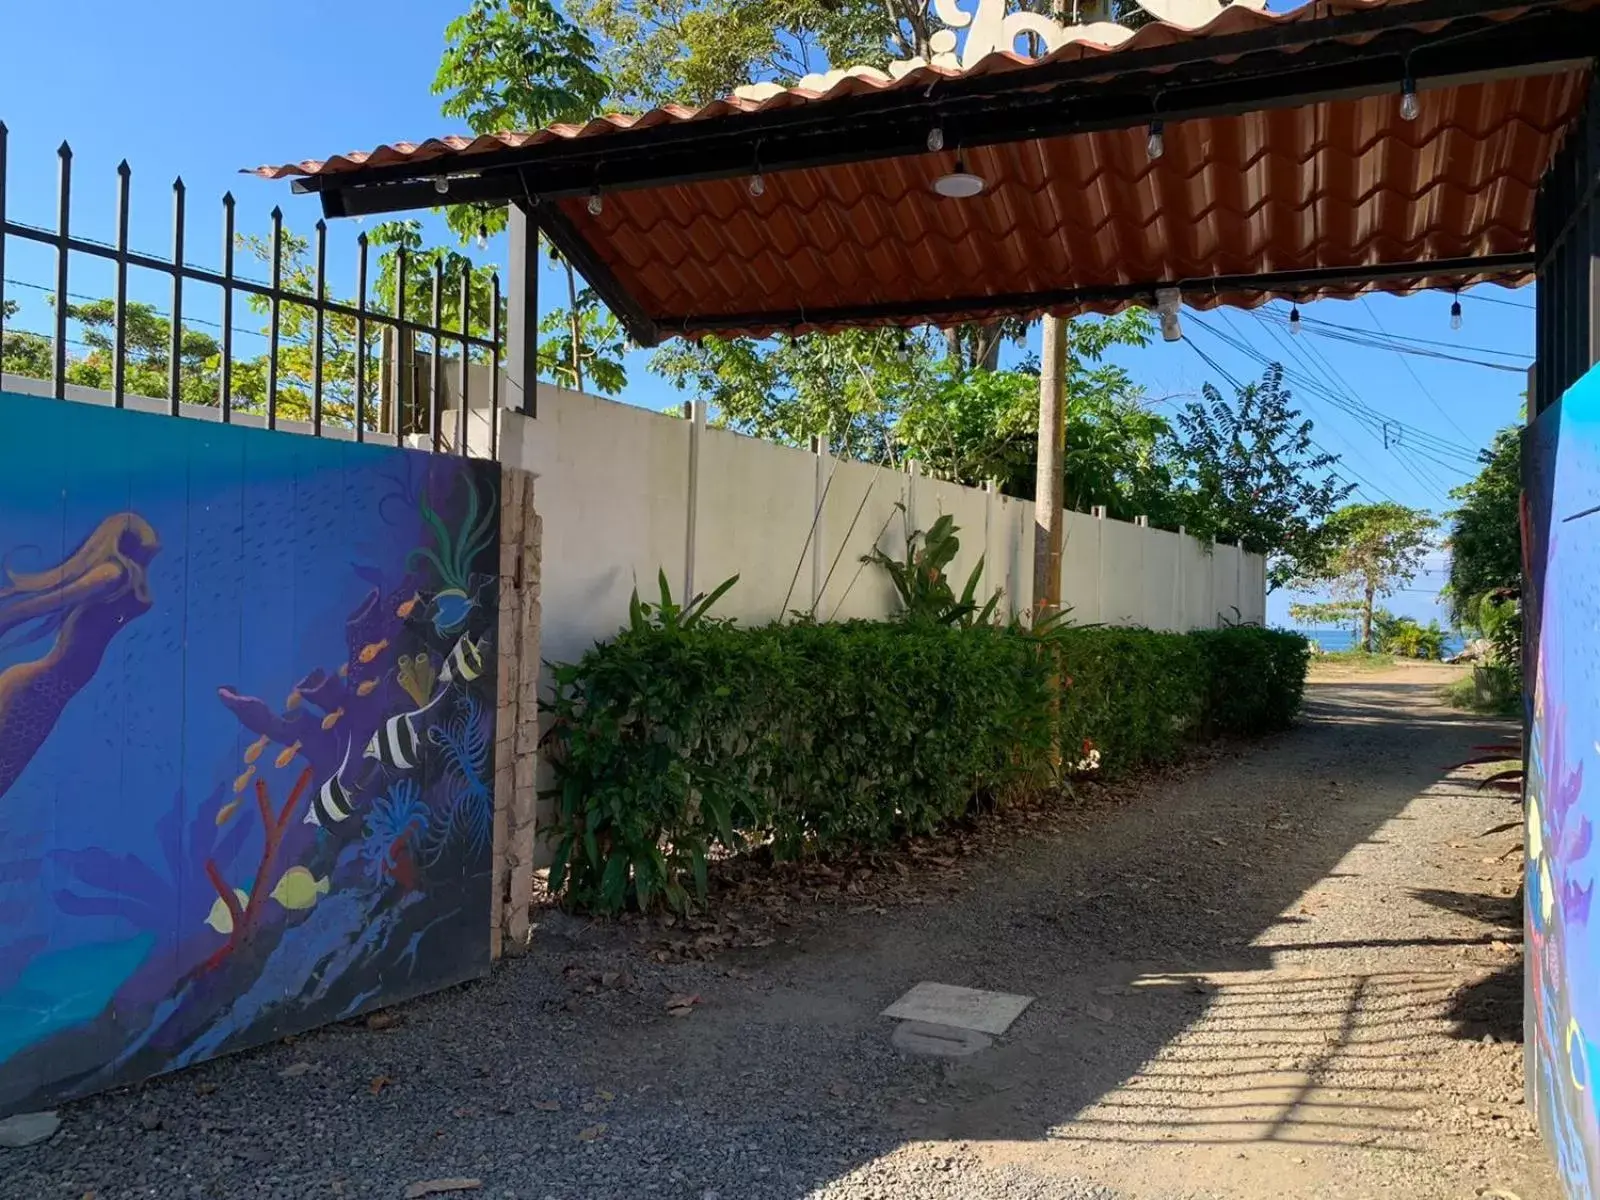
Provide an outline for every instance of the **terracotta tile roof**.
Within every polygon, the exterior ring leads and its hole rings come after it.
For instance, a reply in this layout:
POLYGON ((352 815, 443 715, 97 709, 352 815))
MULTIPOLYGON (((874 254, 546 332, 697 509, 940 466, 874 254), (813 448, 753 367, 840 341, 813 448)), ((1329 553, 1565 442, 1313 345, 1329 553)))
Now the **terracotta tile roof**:
MULTIPOLYGON (((955 166, 953 154, 929 154, 771 176, 760 198, 740 178, 616 193, 594 217, 581 198, 561 202, 562 211, 666 334, 716 328, 737 315, 739 332, 771 332, 758 313, 822 313, 835 308, 1142 283, 1510 253, 1531 249, 1534 197, 1558 135, 1578 108, 1587 80, 1573 73, 1480 84, 1422 95, 1418 121, 1401 120, 1395 96, 1186 122, 1166 128, 1164 157, 1150 161, 1143 128, 979 148, 966 153, 966 166, 990 182, 983 196, 948 200, 933 193, 932 180, 955 166)), ((1199 307, 1260 304, 1268 294, 1211 293, 1192 283, 1184 300, 1199 307)), ((992 311, 972 305, 940 311, 931 320, 978 319, 992 311)), ((1061 311, 1116 311, 1127 299, 1110 298, 1061 311)), ((1374 285, 1401 292, 1426 283, 1421 274, 1374 285)), ((1301 290, 1297 298, 1356 294, 1366 287, 1301 290)), ((823 319, 801 323, 806 328, 849 324, 823 319)))
MULTIPOLYGON (((1191 30, 1155 20, 1138 29, 1131 39, 1115 47, 1089 42, 1072 42, 1039 59, 1003 52, 991 54, 964 71, 931 65, 916 69, 898 79, 878 70, 860 70, 821 92, 794 87, 759 101, 728 96, 697 107, 671 104, 638 115, 608 114, 583 124, 559 124, 534 132, 501 132, 477 136, 455 135, 381 145, 369 151, 352 151, 322 159, 256 167, 247 172, 268 179, 331 175, 407 163, 420 165, 443 158, 458 160, 462 169, 472 169, 472 157, 540 146, 551 142, 600 137, 672 124, 708 121, 741 114, 762 113, 891 90, 914 91, 942 79, 997 76, 1050 64, 1100 58, 1275 27, 1287 28, 1314 22, 1333 14, 1402 6, 1415 0, 1313 0, 1287 12, 1275 13, 1238 6, 1225 7, 1209 24, 1191 30)), ((1506 9, 1501 16, 1510 20, 1530 6, 1506 9)))
MULTIPOLYGON (((1396 92, 1174 121, 1165 128, 1165 154, 1150 160, 1143 126, 978 146, 965 152, 965 165, 988 183, 979 197, 957 201, 935 195, 933 181, 957 166, 950 151, 803 167, 766 174, 764 195, 751 195, 747 176, 607 190, 599 215, 573 193, 543 201, 589 255, 652 334, 764 333, 899 322, 948 324, 1006 313, 1107 312, 1149 300, 1153 284, 1183 284, 1186 304, 1253 306, 1275 296, 1298 299, 1530 279, 1534 202, 1540 180, 1589 86, 1588 68, 1556 64, 1548 72, 1470 80, 1421 91, 1419 118, 1404 121, 1396 92), (1428 261, 1518 255, 1519 262, 1479 276, 1429 277, 1428 261), (1362 281, 1320 282, 1315 272, 1387 267, 1414 261, 1418 271, 1362 281), (1223 285, 1223 277, 1299 274, 1292 290, 1223 285), (1044 298, 1071 291, 1070 304, 1044 298)), ((654 127, 704 122, 900 89, 912 92, 951 72, 924 66, 900 79, 852 74, 822 93, 791 89, 762 100, 732 99, 520 134, 396 144, 365 153, 258 169, 265 177, 362 175, 375 167, 446 162, 453 171, 491 170, 493 155, 654 127)), ((1109 80, 1121 54, 1275 28, 1290 33, 1267 54, 1290 58, 1318 35, 1298 26, 1334 14, 1413 6, 1418 0, 1318 0, 1283 15, 1230 6, 1200 31, 1150 24, 1116 49, 1075 42, 1044 61, 1106 61, 1109 80)), ((995 53, 960 77, 1038 69, 1041 63, 995 53)), ((1497 23, 1531 11, 1530 6, 1476 14, 1497 23)), ((1591 12, 1590 0, 1556 0, 1569 9, 1591 12)), ((1449 21, 1433 19, 1424 30, 1430 38, 1449 21)))

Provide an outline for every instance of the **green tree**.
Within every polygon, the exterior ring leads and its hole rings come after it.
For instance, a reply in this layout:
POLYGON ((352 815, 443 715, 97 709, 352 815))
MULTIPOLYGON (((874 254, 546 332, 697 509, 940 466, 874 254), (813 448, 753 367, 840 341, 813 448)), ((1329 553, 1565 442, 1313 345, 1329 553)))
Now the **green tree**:
POLYGON ((698 342, 673 342, 654 354, 649 369, 709 403, 717 423, 737 431, 791 445, 805 445, 812 436, 826 436, 835 455, 875 462, 898 462, 899 450, 894 438, 895 421, 915 389, 937 372, 942 339, 930 331, 849 330, 836 335, 795 337, 779 335, 769 340, 706 338, 698 342))
POLYGON ((1192 402, 1180 413, 1177 456, 1183 463, 1180 483, 1186 494, 1182 502, 1187 530, 1198 537, 1237 543, 1249 552, 1267 555, 1269 588, 1277 588, 1297 577, 1316 576, 1326 549, 1321 523, 1355 489, 1331 472, 1339 458, 1314 446, 1311 423, 1291 406, 1292 395, 1284 385, 1282 365, 1273 364, 1260 381, 1240 388, 1230 404, 1212 384, 1203 388, 1203 402, 1192 402))
POLYGON ((1481 469, 1476 477, 1449 493, 1460 506, 1449 514, 1450 525, 1446 543, 1452 554, 1447 592, 1453 620, 1461 626, 1483 631, 1480 609, 1487 597, 1493 602, 1513 600, 1520 594, 1522 570, 1520 520, 1521 474, 1521 430, 1516 426, 1499 431, 1488 448, 1480 452, 1481 469))
MULTIPOLYGON (((582 25, 566 17, 551 0, 472 0, 467 12, 450 23, 445 32, 445 48, 433 85, 445 116, 463 121, 477 134, 536 129, 563 122, 586 122, 599 114, 613 90, 610 79, 596 66, 597 49, 582 25)), ((560 259, 567 275, 569 304, 541 320, 541 331, 554 335, 541 341, 537 355, 541 373, 580 390, 588 376, 606 391, 620 391, 627 380, 620 358, 625 344, 615 318, 604 310, 590 289, 580 289, 571 265, 560 259)), ((446 210, 446 221, 463 241, 505 228, 507 210, 454 205, 446 210)))
POLYGON ((1375 649, 1374 632, 1375 601, 1413 580, 1432 544, 1432 534, 1439 522, 1431 513, 1390 502, 1345 505, 1330 515, 1324 525, 1324 555, 1313 570, 1296 580, 1302 586, 1328 585, 1337 597, 1357 602, 1361 605, 1360 644, 1370 652, 1375 649))

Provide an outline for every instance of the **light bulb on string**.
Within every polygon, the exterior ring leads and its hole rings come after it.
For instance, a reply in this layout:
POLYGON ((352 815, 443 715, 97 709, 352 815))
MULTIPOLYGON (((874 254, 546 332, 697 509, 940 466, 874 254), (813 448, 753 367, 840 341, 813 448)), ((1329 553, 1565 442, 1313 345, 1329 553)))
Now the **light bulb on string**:
POLYGON ((1453 301, 1450 311, 1450 328, 1454 331, 1458 331, 1462 328, 1463 322, 1463 318, 1462 307, 1458 298, 1453 301))
POLYGON ((749 183, 749 192, 752 197, 760 197, 764 195, 766 191, 766 186, 762 175, 759 171, 751 176, 749 183))
POLYGON ((1403 81, 1400 105, 1400 115, 1404 121, 1415 121, 1420 113, 1420 105, 1413 80, 1408 74, 1403 81))
POLYGON ((1289 331, 1291 335, 1297 336, 1302 332, 1301 319, 1301 315, 1297 306, 1292 304, 1289 316, 1289 331))
POLYGON ((1149 159, 1154 160, 1161 158, 1165 151, 1163 122, 1159 120, 1152 120, 1149 125, 1146 149, 1149 159))
POLYGON ((942 126, 935 125, 929 130, 926 143, 929 151, 936 153, 942 151, 945 145, 945 138, 942 126))
POLYGON ((436 192, 441 195, 448 194, 450 187, 449 177, 441 176, 434 179, 433 185, 436 192))
POLYGON ((598 217, 602 214, 604 207, 604 202, 600 191, 597 186, 591 193, 587 203, 587 210, 590 215, 598 217))
POLYGON ((488 240, 488 232, 485 224, 480 224, 476 237, 476 244, 479 250, 483 250, 487 248, 488 240))

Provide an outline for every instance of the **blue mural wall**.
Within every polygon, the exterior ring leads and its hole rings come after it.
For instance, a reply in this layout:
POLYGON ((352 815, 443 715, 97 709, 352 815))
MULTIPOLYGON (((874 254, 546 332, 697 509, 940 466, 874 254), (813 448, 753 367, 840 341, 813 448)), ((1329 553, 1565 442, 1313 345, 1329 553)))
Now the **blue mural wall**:
POLYGON ((0 1116, 166 1071, 484 973, 489 951, 499 473, 491 463, 0 394, 0 993, 0 1116))
POLYGON ((1595 826, 1600 820, 1600 477, 1600 370, 1593 370, 1528 430, 1524 447, 1525 654, 1534 674, 1529 718, 1526 853, 1527 1004, 1525 1015, 1530 1090, 1545 1140, 1557 1163, 1568 1196, 1589 1198, 1600 1190, 1600 1118, 1590 1066, 1600 1064, 1600 928, 1591 922, 1596 875, 1595 826))

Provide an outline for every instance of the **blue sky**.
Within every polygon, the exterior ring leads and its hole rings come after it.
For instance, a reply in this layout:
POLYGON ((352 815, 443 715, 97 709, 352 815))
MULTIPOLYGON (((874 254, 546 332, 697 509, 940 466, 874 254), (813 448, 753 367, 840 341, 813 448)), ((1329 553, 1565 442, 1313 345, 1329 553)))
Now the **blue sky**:
MULTIPOLYGON (((6 16, 7 68, 0 75, 0 117, 10 128, 10 217, 46 227, 54 223, 57 146, 66 138, 74 149, 74 231, 105 240, 114 230, 116 164, 125 156, 135 172, 130 238, 137 248, 165 254, 171 247, 171 180, 181 174, 189 188, 189 258, 213 266, 220 260, 220 195, 235 192, 240 231, 266 233, 270 208, 282 204, 288 227, 307 233, 319 214, 315 200, 236 172, 245 165, 295 160, 459 130, 441 117, 430 89, 446 26, 465 0, 277 0, 273 5, 186 0, 139 4, 106 0, 63 0, 53 5, 10 5, 6 16)), ((1185 319, 1192 341, 1118 354, 1157 406, 1183 402, 1209 380, 1227 386, 1196 352, 1195 345, 1237 379, 1259 376, 1261 366, 1218 334, 1286 363, 1298 402, 1316 423, 1318 442, 1343 456, 1346 475, 1361 480, 1361 496, 1444 510, 1447 490, 1472 471, 1461 451, 1483 446, 1496 429, 1517 421, 1525 382, 1519 374, 1356 346, 1305 333, 1291 345, 1271 317, 1236 311, 1185 319), (1364 408, 1383 414, 1376 419, 1351 414, 1364 408)), ((1463 297, 1464 329, 1450 331, 1448 294, 1321 303, 1304 308, 1306 318, 1446 343, 1439 351, 1474 356, 1489 349, 1530 356, 1533 342, 1533 291, 1490 288, 1463 297)), ((6 265, 7 279, 45 285, 53 279, 52 255, 12 238, 6 265)), ((646 370, 646 353, 631 360, 627 402, 664 409, 680 396, 646 370)), ((1435 614, 1442 555, 1390 607, 1425 618, 1435 614)), ((95 261, 73 262, 73 291, 108 295, 111 272, 95 261)), ((40 294, 8 283, 7 296, 25 302, 21 326, 42 329, 48 313, 40 294)), ((330 265, 353 265, 354 223, 336 222, 330 234, 330 265)), ((185 294, 187 314, 215 319, 216 297, 199 288, 185 294)), ((134 272, 133 296, 166 306, 164 288, 134 272)), ((1269 602, 1269 616, 1285 621, 1289 597, 1279 592, 1269 602)), ((493 262, 504 247, 493 241, 480 259, 493 262)))

